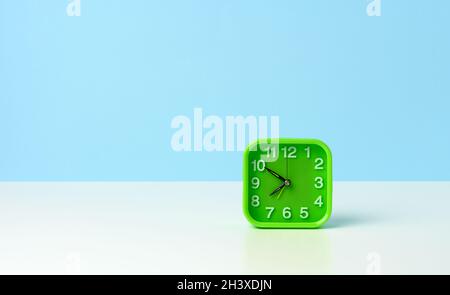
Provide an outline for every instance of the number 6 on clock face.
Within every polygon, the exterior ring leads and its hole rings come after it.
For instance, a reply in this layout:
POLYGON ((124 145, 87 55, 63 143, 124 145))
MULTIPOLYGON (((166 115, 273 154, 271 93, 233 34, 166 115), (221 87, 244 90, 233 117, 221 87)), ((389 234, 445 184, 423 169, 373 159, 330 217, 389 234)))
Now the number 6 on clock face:
POLYGON ((244 213, 249 222, 258 227, 265 228, 316 228, 321 226, 327 221, 331 214, 332 198, 332 161, 330 149, 322 141, 311 139, 268 139, 257 141, 249 145, 244 153, 243 174, 243 203, 244 213), (268 160, 268 149, 272 153, 278 155, 275 160, 268 160))

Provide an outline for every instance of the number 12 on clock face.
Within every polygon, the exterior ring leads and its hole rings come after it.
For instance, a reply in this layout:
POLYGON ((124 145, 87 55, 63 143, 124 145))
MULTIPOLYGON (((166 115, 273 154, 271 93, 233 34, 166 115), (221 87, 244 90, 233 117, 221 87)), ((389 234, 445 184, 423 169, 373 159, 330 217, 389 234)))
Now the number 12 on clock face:
POLYGON ((316 228, 321 226, 327 221, 331 214, 332 198, 332 162, 330 149, 323 142, 313 139, 271 139, 257 141, 249 145, 244 153, 243 182, 243 203, 244 213, 249 222, 258 227, 273 228, 316 228))

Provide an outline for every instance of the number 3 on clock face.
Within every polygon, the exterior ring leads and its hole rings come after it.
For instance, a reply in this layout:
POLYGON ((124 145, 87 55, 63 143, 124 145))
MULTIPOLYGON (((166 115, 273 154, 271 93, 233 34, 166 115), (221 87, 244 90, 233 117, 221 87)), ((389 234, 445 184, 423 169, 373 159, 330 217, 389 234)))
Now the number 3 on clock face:
POLYGON ((331 214, 332 198, 332 161, 330 149, 322 142, 314 139, 271 139, 256 141, 248 146, 244 153, 243 174, 243 203, 244 213, 250 223, 258 227, 271 228, 316 228, 321 226, 327 221, 331 214))

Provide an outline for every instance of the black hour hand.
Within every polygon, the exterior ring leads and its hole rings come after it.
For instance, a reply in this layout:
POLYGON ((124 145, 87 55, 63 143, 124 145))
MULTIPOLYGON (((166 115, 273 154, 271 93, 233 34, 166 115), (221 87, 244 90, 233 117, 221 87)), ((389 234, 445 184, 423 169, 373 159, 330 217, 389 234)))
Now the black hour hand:
POLYGON ((287 180, 274 171, 266 167, 265 169, 274 176, 279 179, 283 181, 284 182, 287 180))

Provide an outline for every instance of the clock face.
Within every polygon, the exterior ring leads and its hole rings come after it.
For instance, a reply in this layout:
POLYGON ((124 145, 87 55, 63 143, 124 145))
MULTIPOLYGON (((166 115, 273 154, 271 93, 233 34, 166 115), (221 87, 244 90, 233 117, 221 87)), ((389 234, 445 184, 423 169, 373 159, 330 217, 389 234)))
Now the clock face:
POLYGON ((272 227, 314 228, 319 227, 326 222, 331 213, 331 194, 332 190, 331 167, 331 154, 329 148, 321 141, 310 139, 277 139, 278 143, 258 141, 248 146, 244 154, 244 212, 248 220, 257 227, 272 227))

